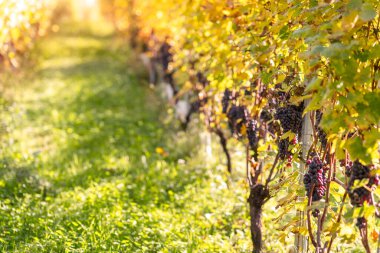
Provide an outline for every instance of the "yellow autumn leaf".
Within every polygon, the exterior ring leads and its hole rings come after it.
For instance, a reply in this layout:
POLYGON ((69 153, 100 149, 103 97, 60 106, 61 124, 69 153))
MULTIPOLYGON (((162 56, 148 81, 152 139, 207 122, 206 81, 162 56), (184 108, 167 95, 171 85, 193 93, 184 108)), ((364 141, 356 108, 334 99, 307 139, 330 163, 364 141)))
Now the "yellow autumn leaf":
POLYGON ((341 21, 341 25, 344 31, 348 31, 354 28, 357 21, 358 21, 359 17, 357 11, 353 11, 348 15, 343 17, 341 21))
POLYGON ((285 80, 286 76, 286 75, 281 73, 281 75, 280 73, 277 77, 277 82, 280 83, 281 83, 285 80))

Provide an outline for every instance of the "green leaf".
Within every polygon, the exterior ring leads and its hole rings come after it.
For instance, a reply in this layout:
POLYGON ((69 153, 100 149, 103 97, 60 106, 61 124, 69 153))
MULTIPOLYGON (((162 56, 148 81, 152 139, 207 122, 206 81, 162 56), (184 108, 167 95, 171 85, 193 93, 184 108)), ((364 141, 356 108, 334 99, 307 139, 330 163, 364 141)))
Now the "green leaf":
POLYGON ((290 26, 286 25, 282 27, 279 32, 279 38, 282 39, 287 39, 289 36, 289 27, 290 26))
POLYGON ((304 27, 302 27, 296 30, 292 33, 292 37, 297 38, 304 38, 309 36, 314 33, 313 32, 312 28, 308 26, 304 27))
POLYGON ((362 140, 358 137, 355 137, 355 138, 348 140, 347 141, 346 145, 345 145, 352 159, 353 160, 358 159, 366 164, 370 164, 372 161, 372 160, 367 150, 363 145, 363 144, 362 140))
POLYGON ((368 103, 369 104, 368 106, 371 113, 371 114, 375 116, 373 117, 380 118, 380 93, 378 92, 370 92, 372 93, 367 93, 364 97, 364 98, 368 103))
POLYGON ((321 53, 324 49, 325 48, 321 45, 317 45, 313 47, 312 46, 311 52, 313 55, 317 55, 321 53))
POLYGON ((300 105, 298 104, 308 99, 311 99, 313 96, 313 94, 306 94, 308 95, 300 96, 294 96, 289 99, 289 103, 290 102, 294 105, 300 105))
POLYGON ((326 203, 324 199, 323 199, 319 201, 317 201, 311 202, 313 203, 309 206, 306 206, 304 210, 305 211, 317 209, 323 209, 326 205, 326 203))
POLYGON ((316 0, 312 0, 310 1, 309 2, 309 7, 312 8, 318 6, 318 1, 316 0))
POLYGON ((371 59, 375 59, 380 58, 380 44, 376 45, 370 50, 369 58, 371 59))
POLYGON ((306 85, 305 92, 306 93, 307 93, 311 91, 317 90, 319 89, 321 85, 320 85, 322 81, 320 78, 316 77, 315 77, 306 85))
POLYGON ((295 192, 291 192, 286 195, 286 196, 282 198, 277 201, 277 205, 276 208, 280 207, 281 206, 286 205, 292 202, 294 202, 295 198, 296 196, 297 198, 297 194, 295 192))
POLYGON ((363 21, 367 22, 375 18, 377 14, 376 11, 376 10, 371 4, 367 3, 362 6, 362 9, 360 13, 360 17, 363 21))
POLYGON ((318 93, 317 92, 310 102, 306 107, 303 113, 303 117, 307 112, 320 109, 322 107, 323 95, 324 94, 318 93))
POLYGON ((325 47, 321 53, 324 56, 328 58, 338 57, 339 58, 345 57, 345 54, 344 56, 343 52, 346 48, 342 43, 336 42, 327 47, 325 47))
POLYGON ((363 2, 362 4, 362 0, 350 0, 347 6, 348 9, 351 10, 359 10, 361 9, 363 2))

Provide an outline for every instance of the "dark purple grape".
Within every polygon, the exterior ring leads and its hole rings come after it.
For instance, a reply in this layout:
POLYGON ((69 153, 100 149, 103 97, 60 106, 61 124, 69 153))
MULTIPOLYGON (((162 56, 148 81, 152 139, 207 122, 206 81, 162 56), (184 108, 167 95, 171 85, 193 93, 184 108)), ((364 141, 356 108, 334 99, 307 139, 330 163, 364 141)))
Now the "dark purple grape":
POLYGON ((319 213, 320 215, 320 210, 318 209, 314 209, 312 212, 313 217, 318 217, 319 213))
POLYGON ((248 96, 252 96, 253 92, 252 91, 248 89, 244 89, 244 95, 250 97, 248 96))
POLYGON ((366 227, 367 225, 367 220, 363 217, 361 217, 357 219, 356 226, 360 229, 362 229, 366 227))

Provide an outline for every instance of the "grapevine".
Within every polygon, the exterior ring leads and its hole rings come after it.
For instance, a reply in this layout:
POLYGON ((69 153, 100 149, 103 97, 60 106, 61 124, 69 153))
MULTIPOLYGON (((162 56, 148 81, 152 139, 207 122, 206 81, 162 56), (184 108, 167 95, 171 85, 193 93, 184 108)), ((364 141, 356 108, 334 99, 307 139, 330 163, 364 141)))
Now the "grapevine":
MULTIPOLYGON (((337 194, 330 189, 335 182, 348 192, 351 201, 354 205, 375 204, 369 197, 369 188, 373 187, 378 177, 360 172, 358 168, 378 165, 379 154, 378 129, 379 68, 378 51, 380 47, 379 32, 379 3, 375 1, 266 1, 245 1, 239 2, 215 0, 202 3, 198 1, 140 1, 133 4, 140 39, 146 44, 153 43, 147 34, 154 30, 157 36, 156 41, 160 46, 148 50, 155 56, 161 47, 162 53, 161 67, 165 75, 169 73, 174 90, 178 90, 177 98, 188 96, 194 103, 194 109, 204 116, 207 128, 225 139, 224 128, 229 128, 232 135, 247 146, 247 177, 250 188, 250 202, 252 238, 255 253, 263 251, 261 219, 264 204, 278 192, 270 187, 280 184, 293 171, 298 169, 303 179, 303 185, 293 190, 304 191, 310 202, 325 200, 327 204, 334 201, 334 205, 343 207, 330 216, 328 208, 313 210, 313 216, 318 217, 316 237, 312 236, 313 224, 308 224, 310 238, 317 251, 331 250, 335 235, 323 244, 323 239, 336 232, 327 230, 325 223, 336 216, 341 223, 344 207, 349 206, 344 197, 330 197, 337 194), (336 160, 345 160, 348 155, 354 160, 352 167, 346 169, 351 179, 344 181, 346 176, 337 169, 336 160), (298 153, 299 146, 306 147, 302 140, 305 135, 312 135, 312 146, 298 153), (364 176, 370 181, 367 185, 353 190, 353 183, 364 176), (313 133, 305 133, 308 121, 312 122, 313 133), (264 166, 263 157, 268 157, 272 166, 264 166), (302 171, 302 166, 306 166, 306 171, 302 171)), ((290 224, 288 232, 301 230, 297 225, 290 224)), ((288 200, 284 206, 291 207, 294 203, 288 200)), ((358 223, 368 225, 365 220, 360 218, 358 223)), ((226 141, 222 141, 222 146, 226 147, 226 141)), ((133 22, 129 19, 129 25, 133 26, 133 22)))
MULTIPOLYGON (((250 221, 250 237, 253 253, 273 252, 271 241, 275 236, 277 245, 289 246, 295 240, 294 246, 290 251, 304 252, 311 249, 318 253, 340 252, 346 249, 364 248, 367 253, 373 252, 380 240, 380 162, 380 1, 372 0, 296 0, 292 1, 226 0, 185 1, 165 0, 98 0, 103 15, 120 37, 115 41, 125 47, 126 41, 146 70, 146 82, 152 90, 159 90, 166 101, 165 108, 175 121, 169 126, 184 136, 195 131, 207 131, 218 140, 220 153, 225 155, 217 163, 222 163, 228 168, 220 177, 228 187, 238 185, 247 191, 244 197, 248 203, 246 217, 232 217, 248 228, 244 218, 250 221)), ((55 22, 58 17, 52 0, 0 0, 0 71, 4 76, 17 74, 27 61, 39 38, 51 31, 60 30, 55 22)), ((217 223, 211 225, 225 228, 233 240, 234 235, 245 231, 217 223)), ((149 167, 147 161, 149 148, 144 147, 145 153, 141 160, 144 167, 149 167)), ((170 156, 161 148, 156 148, 161 156, 170 156)), ((217 208, 209 207, 207 211, 207 215, 217 208)), ((172 192, 165 189, 158 189, 165 193, 172 192)), ((0 185, 9 183, 0 181, 0 185)))

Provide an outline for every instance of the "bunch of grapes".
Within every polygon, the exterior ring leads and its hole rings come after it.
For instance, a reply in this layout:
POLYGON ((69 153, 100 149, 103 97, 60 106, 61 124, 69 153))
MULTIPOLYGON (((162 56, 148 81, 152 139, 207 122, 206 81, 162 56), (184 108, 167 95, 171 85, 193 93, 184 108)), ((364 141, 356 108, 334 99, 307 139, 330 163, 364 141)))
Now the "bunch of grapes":
POLYGON ((290 106, 278 108, 275 115, 275 119, 279 120, 284 131, 285 132, 291 131, 295 133, 299 133, 301 131, 302 125, 302 118, 303 108, 299 108, 301 107, 299 106, 290 105, 290 106))
POLYGON ((222 111, 223 113, 227 113, 228 108, 230 104, 230 102, 233 98, 232 96, 232 92, 227 88, 226 90, 225 88, 224 94, 222 100, 222 111))
POLYGON ((168 42, 164 42, 159 49, 158 53, 160 62, 161 62, 164 72, 167 73, 168 71, 170 62, 172 62, 173 58, 173 56, 171 52, 170 51, 171 47, 169 43, 168 42))
MULTIPOLYGON (((290 106, 278 108, 275 115, 275 119, 279 120, 284 133, 285 132, 292 131, 293 133, 300 134, 302 127, 302 119, 303 105, 297 106, 292 105, 290 106)), ((280 158, 284 159, 291 156, 291 152, 288 150, 290 143, 288 139, 279 140, 278 146, 280 158)), ((292 140, 292 144, 296 144, 298 140, 292 140)))
POLYGON ((293 160, 293 155, 292 151, 289 150, 290 145, 295 145, 298 143, 298 139, 296 135, 290 142, 288 139, 283 139, 278 141, 278 151, 280 159, 285 160, 283 159, 287 158, 287 166, 290 167, 293 160))
POLYGON ((349 186, 348 191, 349 189, 349 196, 352 204, 356 206, 362 206, 364 202, 372 203, 371 194, 370 189, 374 186, 380 185, 379 175, 371 175, 371 166, 365 166, 358 161, 350 162, 346 169, 346 174, 350 177, 349 186), (356 180, 362 180, 365 179, 369 179, 368 185, 352 189, 352 188, 356 180))
POLYGON ((203 88, 207 86, 209 83, 209 82, 205 76, 200 72, 198 71, 196 75, 196 77, 199 83, 202 84, 203 88))
POLYGON ((249 118, 248 111, 245 106, 240 106, 232 105, 230 110, 229 110, 227 114, 229 127, 232 133, 239 135, 241 132, 242 127, 246 124, 249 118))
POLYGON ((247 128, 247 133, 249 144, 252 150, 257 150, 259 139, 258 135, 257 122, 256 120, 249 120, 249 122, 247 128))
POLYGON ((306 174, 305 173, 303 181, 306 189, 307 195, 310 196, 312 189, 314 185, 314 189, 312 193, 312 201, 318 201, 322 199, 325 194, 326 190, 327 183, 326 176, 326 172, 329 168, 323 164, 319 157, 315 156, 312 160, 307 161, 308 166, 308 170, 306 174))
POLYGON ((195 94, 197 95, 193 100, 191 106, 192 106, 192 110, 195 112, 199 112, 204 108, 207 103, 209 99, 209 95, 205 92, 204 91, 200 91, 195 94))
POLYGON ((208 98, 207 97, 201 98, 198 95, 198 97, 195 101, 191 102, 190 107, 190 109, 187 115, 186 116, 186 121, 184 126, 185 130, 187 126, 190 122, 192 114, 194 114, 200 112, 203 107, 204 107, 207 102, 208 98))
MULTIPOLYGON (((350 177, 349 185, 348 189, 350 200, 352 205, 360 207, 366 202, 372 205, 371 190, 372 188, 380 185, 380 175, 371 175, 371 171, 373 168, 373 166, 365 166, 356 160, 355 162, 349 161, 347 163, 345 172, 346 176, 350 177), (364 179, 369 179, 369 180, 366 186, 360 187, 353 189, 352 188, 356 180, 362 180, 364 179)), ((357 220, 356 225, 359 229, 364 229, 367 225, 367 220, 363 217, 359 217, 357 220)), ((341 166, 345 166, 345 162, 343 159, 341 162, 341 166)))
POLYGON ((289 141, 287 140, 280 140, 278 143, 278 148, 279 156, 282 160, 291 155, 291 152, 287 149, 289 149, 289 141))

